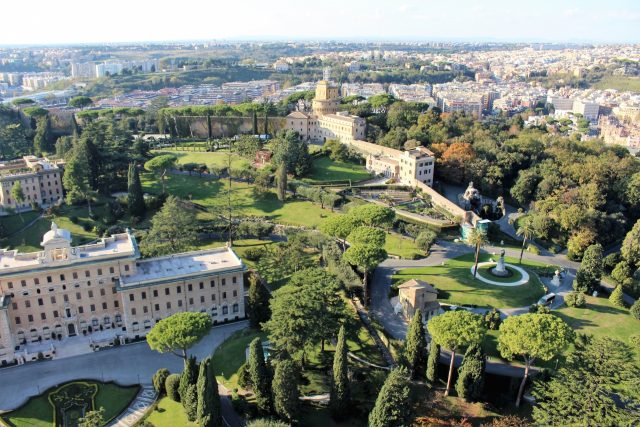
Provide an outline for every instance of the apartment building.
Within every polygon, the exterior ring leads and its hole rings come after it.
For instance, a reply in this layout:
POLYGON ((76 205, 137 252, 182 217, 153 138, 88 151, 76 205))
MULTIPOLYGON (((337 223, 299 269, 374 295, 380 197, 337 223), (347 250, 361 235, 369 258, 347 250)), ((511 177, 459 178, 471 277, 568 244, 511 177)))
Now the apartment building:
POLYGON ((466 114, 471 115, 479 119, 482 117, 483 102, 482 95, 475 95, 459 93, 447 93, 441 92, 437 94, 437 105, 443 113, 463 112, 466 114))
POLYGON ((51 230, 44 234, 42 241, 43 250, 39 252, 22 253, 16 250, 0 250, 0 364, 19 363, 35 360, 41 355, 46 358, 55 357, 68 345, 86 345, 87 351, 130 339, 143 338, 156 322, 177 312, 197 311, 209 314, 215 324, 245 317, 243 275, 246 267, 229 246, 141 260, 136 240, 129 232, 113 235, 90 245, 72 246, 71 233, 52 224, 51 230))
POLYGON ((8 208, 24 210, 30 209, 33 203, 43 207, 49 206, 56 203, 63 198, 62 175, 61 163, 52 162, 47 158, 40 158, 33 156, 24 156, 24 158, 0 163, 0 209, 8 208), (25 199, 20 202, 13 198, 12 189, 19 182, 25 199))

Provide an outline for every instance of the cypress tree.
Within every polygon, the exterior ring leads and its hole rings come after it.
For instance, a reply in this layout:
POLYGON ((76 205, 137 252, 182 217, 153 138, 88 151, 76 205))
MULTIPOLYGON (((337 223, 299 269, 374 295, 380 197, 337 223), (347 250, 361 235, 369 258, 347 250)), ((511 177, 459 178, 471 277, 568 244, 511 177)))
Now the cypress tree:
POLYGON ((436 344, 432 340, 431 344, 427 362, 426 377, 431 384, 435 384, 438 378, 438 372, 440 356, 440 345, 436 344))
POLYGON ((134 163, 130 163, 128 173, 128 210, 131 215, 136 217, 140 217, 144 215, 145 208, 143 192, 138 170, 134 163))
POLYGON ((253 134, 256 135, 258 135, 258 123, 257 114, 255 110, 252 113, 253 130, 253 134))
POLYGON ((247 306, 247 314, 248 314, 251 327, 259 330, 261 323, 268 321, 270 317, 270 310, 269 306, 270 294, 269 292, 256 274, 252 274, 249 278, 250 287, 249 288, 247 306))
POLYGON ((189 384, 186 389, 184 396, 182 396, 181 400, 183 404, 185 411, 188 420, 192 422, 196 421, 197 413, 197 406, 198 400, 196 388, 196 385, 192 384, 189 384))
POLYGON ((255 338, 251 343, 249 349, 248 369, 253 391, 256 397, 256 403, 259 411, 266 414, 271 413, 272 409, 271 392, 271 381, 269 377, 269 373, 265 362, 263 349, 260 338, 255 338))
POLYGON ((212 127, 211 116, 208 112, 207 117, 207 130, 208 140, 210 141, 212 138, 212 127))
POLYGON ((196 359, 194 355, 185 360, 184 364, 184 368, 180 378, 180 382, 178 390, 180 395, 181 402, 185 405, 185 410, 186 408, 185 399, 189 386, 197 384, 198 373, 198 369, 196 359))
POLYGON ((424 326, 422 322, 422 314, 420 309, 417 309, 410 323, 404 348, 403 357, 412 379, 416 379, 425 370, 427 358, 426 341, 426 336, 424 326))
POLYGON ((220 398, 218 391, 218 386, 213 369, 211 357, 208 357, 200 363, 198 380, 196 385, 197 391, 197 405, 196 418, 200 427, 217 427, 222 426, 222 420, 220 398))
POLYGON ((284 202, 286 198, 287 182, 287 167, 285 162, 282 162, 279 166, 277 170, 276 178, 277 184, 277 194, 279 200, 284 202))
POLYGON ((484 387, 484 378, 486 363, 486 359, 484 353, 478 344, 474 344, 469 347, 466 352, 462 363, 458 371, 458 379, 455 386, 456 391, 459 397, 463 398, 468 401, 476 401, 480 399, 482 395, 484 387))
POLYGON ((339 418, 345 415, 349 407, 350 399, 350 388, 348 376, 348 365, 345 329, 343 324, 340 329, 339 333, 333 361, 332 385, 330 399, 330 403, 331 411, 334 417, 339 418))
POLYGON ((268 133, 268 117, 267 112, 265 112, 264 119, 264 135, 267 135, 268 133))
POLYGON ((368 427, 374 427, 404 426, 409 424, 411 408, 409 382, 409 375, 406 367, 400 367, 391 371, 387 378, 378 395, 375 405, 368 418, 368 427))
POLYGON ((297 418, 299 406, 298 373, 296 366, 290 359, 285 359, 277 362, 272 385, 274 406, 275 411, 278 416, 287 421, 293 423, 297 418))
POLYGON ((623 290, 621 285, 617 285, 609 297, 609 299, 613 305, 624 308, 625 307, 623 290))

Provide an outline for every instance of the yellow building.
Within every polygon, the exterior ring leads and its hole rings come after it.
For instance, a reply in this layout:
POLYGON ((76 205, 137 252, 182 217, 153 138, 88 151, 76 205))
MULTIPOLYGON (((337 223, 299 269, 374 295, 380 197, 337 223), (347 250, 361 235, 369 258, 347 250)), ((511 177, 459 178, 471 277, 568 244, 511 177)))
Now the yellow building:
POLYGON ((417 309, 421 309, 424 323, 439 313, 440 305, 437 299, 437 290, 427 283, 421 280, 412 279, 398 286, 399 293, 398 298, 399 307, 407 320, 412 319, 417 309))
POLYGON ((179 311, 198 311, 208 313, 216 323, 245 318, 243 276, 246 268, 231 248, 225 247, 146 259, 141 259, 135 238, 128 232, 101 239, 98 243, 72 247, 70 233, 53 223, 50 231, 42 239, 43 252, 20 253, 16 250, 0 250, 0 365, 36 360, 39 354, 47 358, 64 354, 68 347, 83 348, 87 351, 116 344, 126 339, 141 339, 157 321, 179 311))
POLYGON ((54 162, 46 158, 38 158, 34 156, 26 156, 21 159, 0 163, 0 209, 8 208, 24 210, 30 209, 33 203, 43 207, 49 206, 56 203, 63 198, 62 179, 62 169, 54 162), (19 202, 12 196, 12 188, 19 182, 25 199, 19 202))

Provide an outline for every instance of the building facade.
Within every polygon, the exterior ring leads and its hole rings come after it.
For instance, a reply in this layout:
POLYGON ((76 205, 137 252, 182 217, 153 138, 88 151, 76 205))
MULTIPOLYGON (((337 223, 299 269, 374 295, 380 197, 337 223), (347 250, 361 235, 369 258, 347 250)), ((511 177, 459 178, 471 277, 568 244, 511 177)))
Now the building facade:
POLYGON ((38 158, 34 156, 26 156, 21 159, 0 163, 0 208, 4 209, 8 208, 24 210, 30 209, 34 203, 40 206, 45 207, 58 203, 63 197, 62 176, 63 172, 58 163, 53 162, 46 158, 38 158), (19 182, 24 196, 22 201, 15 200, 12 194, 12 188, 19 182))
POLYGON ((245 318, 243 274, 246 268, 231 248, 225 247, 146 259, 141 259, 135 238, 128 232, 101 239, 98 243, 73 247, 69 231, 56 227, 55 222, 42 239, 43 252, 21 253, 15 250, 0 250, 0 364, 21 363, 37 359, 39 354, 45 357, 56 357, 68 343, 86 343, 87 350, 114 345, 116 341, 143 338, 156 322, 178 312, 191 311, 208 313, 215 324, 245 318))
POLYGON ((398 305, 395 310, 401 312, 408 321, 414 317, 416 310, 420 309, 422 314, 422 321, 425 322, 440 313, 440 305, 437 299, 437 290, 429 284, 421 280, 412 279, 398 286, 398 305))

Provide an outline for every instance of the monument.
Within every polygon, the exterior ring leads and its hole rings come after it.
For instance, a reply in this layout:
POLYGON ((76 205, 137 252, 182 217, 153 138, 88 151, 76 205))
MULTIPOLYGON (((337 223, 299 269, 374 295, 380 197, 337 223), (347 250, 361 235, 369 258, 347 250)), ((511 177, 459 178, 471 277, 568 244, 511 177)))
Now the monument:
POLYGON ((492 269, 491 270, 491 274, 492 274, 499 277, 506 277, 510 276, 511 273, 505 268, 505 260, 504 262, 505 253, 504 248, 501 252, 500 257, 496 265, 497 266, 492 269))
POLYGON ((560 286, 561 283, 560 272, 561 271, 557 270, 556 269, 554 277, 552 278, 551 283, 554 286, 560 286))

